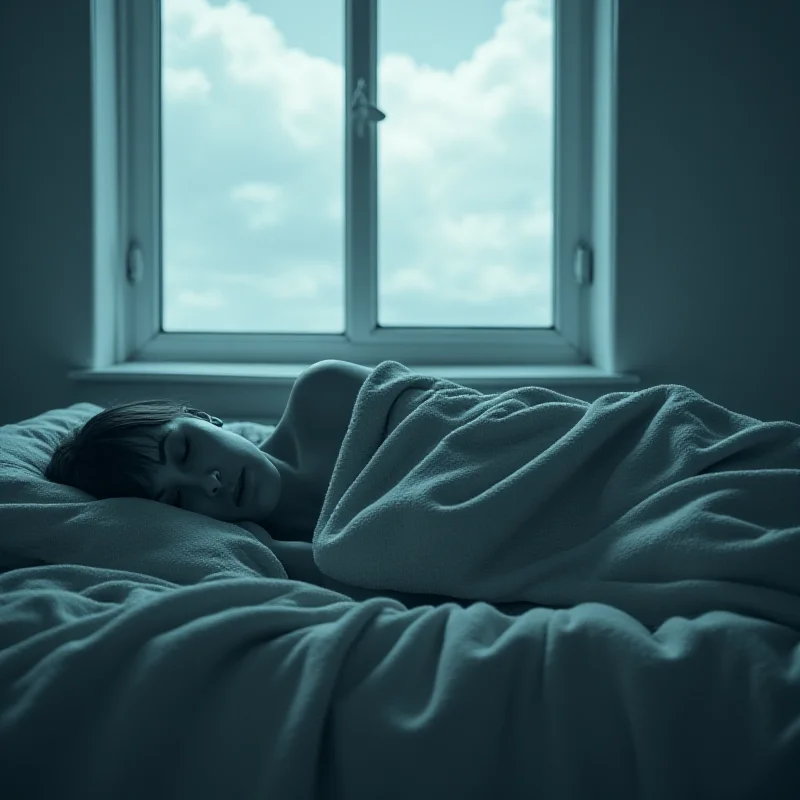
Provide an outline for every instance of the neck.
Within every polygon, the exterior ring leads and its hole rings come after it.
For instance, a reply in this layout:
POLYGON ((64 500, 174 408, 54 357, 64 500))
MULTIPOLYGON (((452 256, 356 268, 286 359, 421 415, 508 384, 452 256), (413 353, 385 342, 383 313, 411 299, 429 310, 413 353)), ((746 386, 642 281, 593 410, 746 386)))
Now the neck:
POLYGON ((281 493, 276 507, 265 522, 265 526, 274 538, 279 539, 310 541, 321 509, 322 499, 315 497, 307 480, 297 466, 266 451, 267 456, 277 468, 281 479, 281 493))

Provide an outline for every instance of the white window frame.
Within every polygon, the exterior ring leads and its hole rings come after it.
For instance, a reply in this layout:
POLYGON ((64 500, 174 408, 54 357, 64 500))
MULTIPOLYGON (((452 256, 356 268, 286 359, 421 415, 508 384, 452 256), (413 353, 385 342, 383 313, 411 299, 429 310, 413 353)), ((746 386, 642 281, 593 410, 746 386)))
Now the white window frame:
MULTIPOLYGON (((118 169, 121 266, 117 265, 117 320, 115 349, 117 362, 159 362, 265 364, 308 364, 331 357, 373 366, 386 358, 414 365, 573 365, 590 363, 592 319, 597 307, 591 301, 594 109, 593 55, 595 46, 595 0, 553 0, 556 15, 554 141, 554 325, 552 329, 379 328, 377 322, 377 146, 380 126, 369 126, 365 137, 356 137, 349 115, 345 114, 345 254, 346 334, 302 334, 170 333, 161 331, 161 61, 160 0, 116 0, 115 28, 117 81, 118 169)), ((377 71, 377 17, 379 0, 345 0, 345 109, 349 104, 359 78, 365 78, 372 104, 381 105, 374 95, 377 71)))

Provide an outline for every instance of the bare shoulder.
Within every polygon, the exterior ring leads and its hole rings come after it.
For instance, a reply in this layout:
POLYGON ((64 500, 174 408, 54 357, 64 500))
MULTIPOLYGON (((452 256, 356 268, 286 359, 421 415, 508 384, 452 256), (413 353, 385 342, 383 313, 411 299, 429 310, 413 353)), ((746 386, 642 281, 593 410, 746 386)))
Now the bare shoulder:
POLYGON ((327 359, 315 363, 310 366, 298 377, 298 381, 303 381, 316 376, 326 376, 326 379, 343 380, 358 383, 359 388, 371 373, 373 369, 351 362, 334 359, 327 359))
POLYGON ((332 359, 327 359, 313 364, 298 377, 293 388, 290 400, 296 406, 309 406, 315 411, 320 410, 320 402, 329 413, 347 412, 348 420, 360 389, 373 370, 355 363, 332 359))
POLYGON ((319 465, 324 472, 332 468, 348 427, 359 391, 373 369, 354 363, 330 359, 314 363, 298 377, 290 394, 285 413, 286 420, 294 432, 301 463, 319 465))

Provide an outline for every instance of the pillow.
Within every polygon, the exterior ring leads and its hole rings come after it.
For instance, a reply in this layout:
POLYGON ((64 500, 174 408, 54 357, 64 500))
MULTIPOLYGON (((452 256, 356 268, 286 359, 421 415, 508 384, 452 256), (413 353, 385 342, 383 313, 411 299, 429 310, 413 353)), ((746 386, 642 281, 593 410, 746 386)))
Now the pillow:
MULTIPOLYGON (((242 527, 137 497, 96 500, 82 491, 45 480, 44 471, 54 450, 64 435, 100 411, 100 406, 80 402, 67 408, 52 410, 21 422, 0 427, 0 570, 52 564, 72 564, 137 572, 184 585, 216 576, 242 575, 285 578, 285 571, 270 549, 242 527)), ((234 421, 224 425, 260 445, 273 427, 257 423, 234 421)))

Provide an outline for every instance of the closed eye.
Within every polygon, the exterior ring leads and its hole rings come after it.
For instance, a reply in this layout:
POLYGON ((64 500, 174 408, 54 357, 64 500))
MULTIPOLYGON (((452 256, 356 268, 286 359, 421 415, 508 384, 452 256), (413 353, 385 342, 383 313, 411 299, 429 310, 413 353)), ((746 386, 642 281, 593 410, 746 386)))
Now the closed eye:
MULTIPOLYGON (((180 459, 180 464, 186 464, 190 456, 191 450, 191 443, 187 436, 185 440, 185 447, 180 459)), ((171 504, 181 509, 182 505, 182 501, 180 492, 176 492, 174 502, 171 504)), ((154 499, 159 502, 163 501, 164 494, 162 490, 154 499)))

